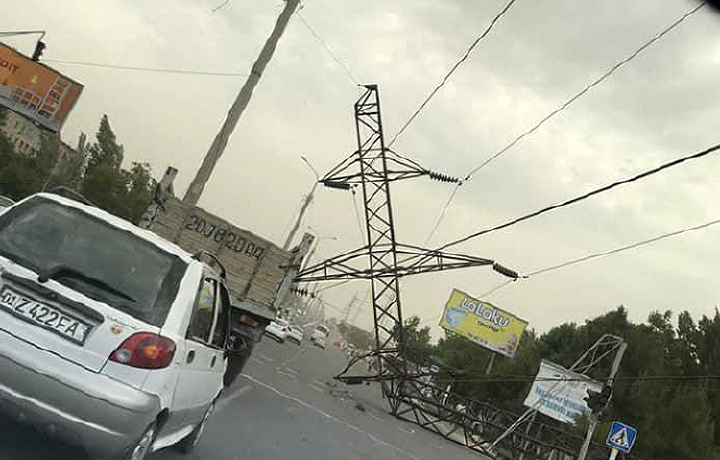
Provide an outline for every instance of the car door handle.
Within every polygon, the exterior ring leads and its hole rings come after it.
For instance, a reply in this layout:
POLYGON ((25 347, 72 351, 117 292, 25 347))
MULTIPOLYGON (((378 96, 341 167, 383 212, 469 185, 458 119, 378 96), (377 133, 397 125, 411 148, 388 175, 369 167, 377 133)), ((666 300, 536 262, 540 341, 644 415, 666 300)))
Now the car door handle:
POLYGON ((196 352, 195 354, 195 350, 190 350, 187 355, 187 362, 188 364, 193 362, 195 358, 196 352))
POLYGON ((211 368, 215 365, 217 360, 217 356, 213 356, 211 360, 210 366, 211 368))

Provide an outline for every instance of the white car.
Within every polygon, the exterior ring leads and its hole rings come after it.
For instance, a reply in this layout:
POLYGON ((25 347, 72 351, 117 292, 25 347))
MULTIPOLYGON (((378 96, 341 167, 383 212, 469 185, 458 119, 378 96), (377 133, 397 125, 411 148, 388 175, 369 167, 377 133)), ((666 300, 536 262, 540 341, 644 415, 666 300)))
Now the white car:
POLYGON ((313 331, 311 337, 311 342, 315 345, 323 349, 327 348, 326 347, 326 342, 329 335, 329 331, 326 327, 322 325, 317 325, 313 331))
POLYGON ((36 194, 10 207, 0 215, 0 402, 0 411, 69 443, 78 444, 94 457, 142 460, 160 448, 176 445, 182 452, 190 452, 200 438, 223 385, 223 374, 226 368, 225 349, 229 328, 229 296, 221 273, 162 238, 96 208, 51 194, 36 194))
POLYGON ((277 341, 283 343, 288 336, 289 332, 289 325, 285 321, 278 319, 271 321, 269 325, 265 328, 265 333, 269 335, 277 341))
POLYGON ((287 339, 294 342, 299 345, 302 343, 303 339, 303 331, 301 327, 297 326, 290 326, 287 337, 287 339))

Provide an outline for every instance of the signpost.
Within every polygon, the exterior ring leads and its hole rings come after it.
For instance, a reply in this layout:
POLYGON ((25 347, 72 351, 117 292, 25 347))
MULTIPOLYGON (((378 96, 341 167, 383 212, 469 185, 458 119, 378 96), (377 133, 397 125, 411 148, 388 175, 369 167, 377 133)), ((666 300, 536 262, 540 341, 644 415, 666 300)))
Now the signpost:
POLYGON ((637 437, 637 430, 630 426, 617 421, 614 421, 606 439, 606 445, 612 448, 611 454, 608 460, 615 460, 619 452, 629 454, 634 444, 637 437))

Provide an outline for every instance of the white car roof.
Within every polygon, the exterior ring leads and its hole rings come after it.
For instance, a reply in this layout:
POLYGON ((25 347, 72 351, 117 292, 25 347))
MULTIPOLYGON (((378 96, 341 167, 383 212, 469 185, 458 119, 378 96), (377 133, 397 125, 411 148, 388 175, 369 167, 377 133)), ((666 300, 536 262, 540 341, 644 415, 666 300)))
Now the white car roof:
POLYGON ((117 228, 129 232, 167 252, 177 256, 182 260, 189 264, 195 261, 190 254, 178 246, 148 230, 142 229, 125 220, 96 207, 83 204, 77 201, 54 194, 48 193, 40 193, 30 196, 15 204, 17 205, 33 199, 35 197, 41 197, 58 203, 65 206, 74 208, 92 216, 102 220, 117 228))

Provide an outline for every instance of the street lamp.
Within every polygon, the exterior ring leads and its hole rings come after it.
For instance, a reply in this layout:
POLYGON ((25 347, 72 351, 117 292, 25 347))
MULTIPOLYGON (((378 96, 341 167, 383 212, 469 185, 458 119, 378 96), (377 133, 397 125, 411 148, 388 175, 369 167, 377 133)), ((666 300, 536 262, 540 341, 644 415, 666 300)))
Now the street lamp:
POLYGON ((312 171, 316 178, 316 179, 309 193, 306 197, 301 207, 300 211, 293 227, 287 237, 283 245, 283 250, 288 250, 294 238, 296 233, 300 226, 305 213, 313 199, 316 188, 320 180, 320 175, 305 156, 300 157, 303 161, 312 171))

